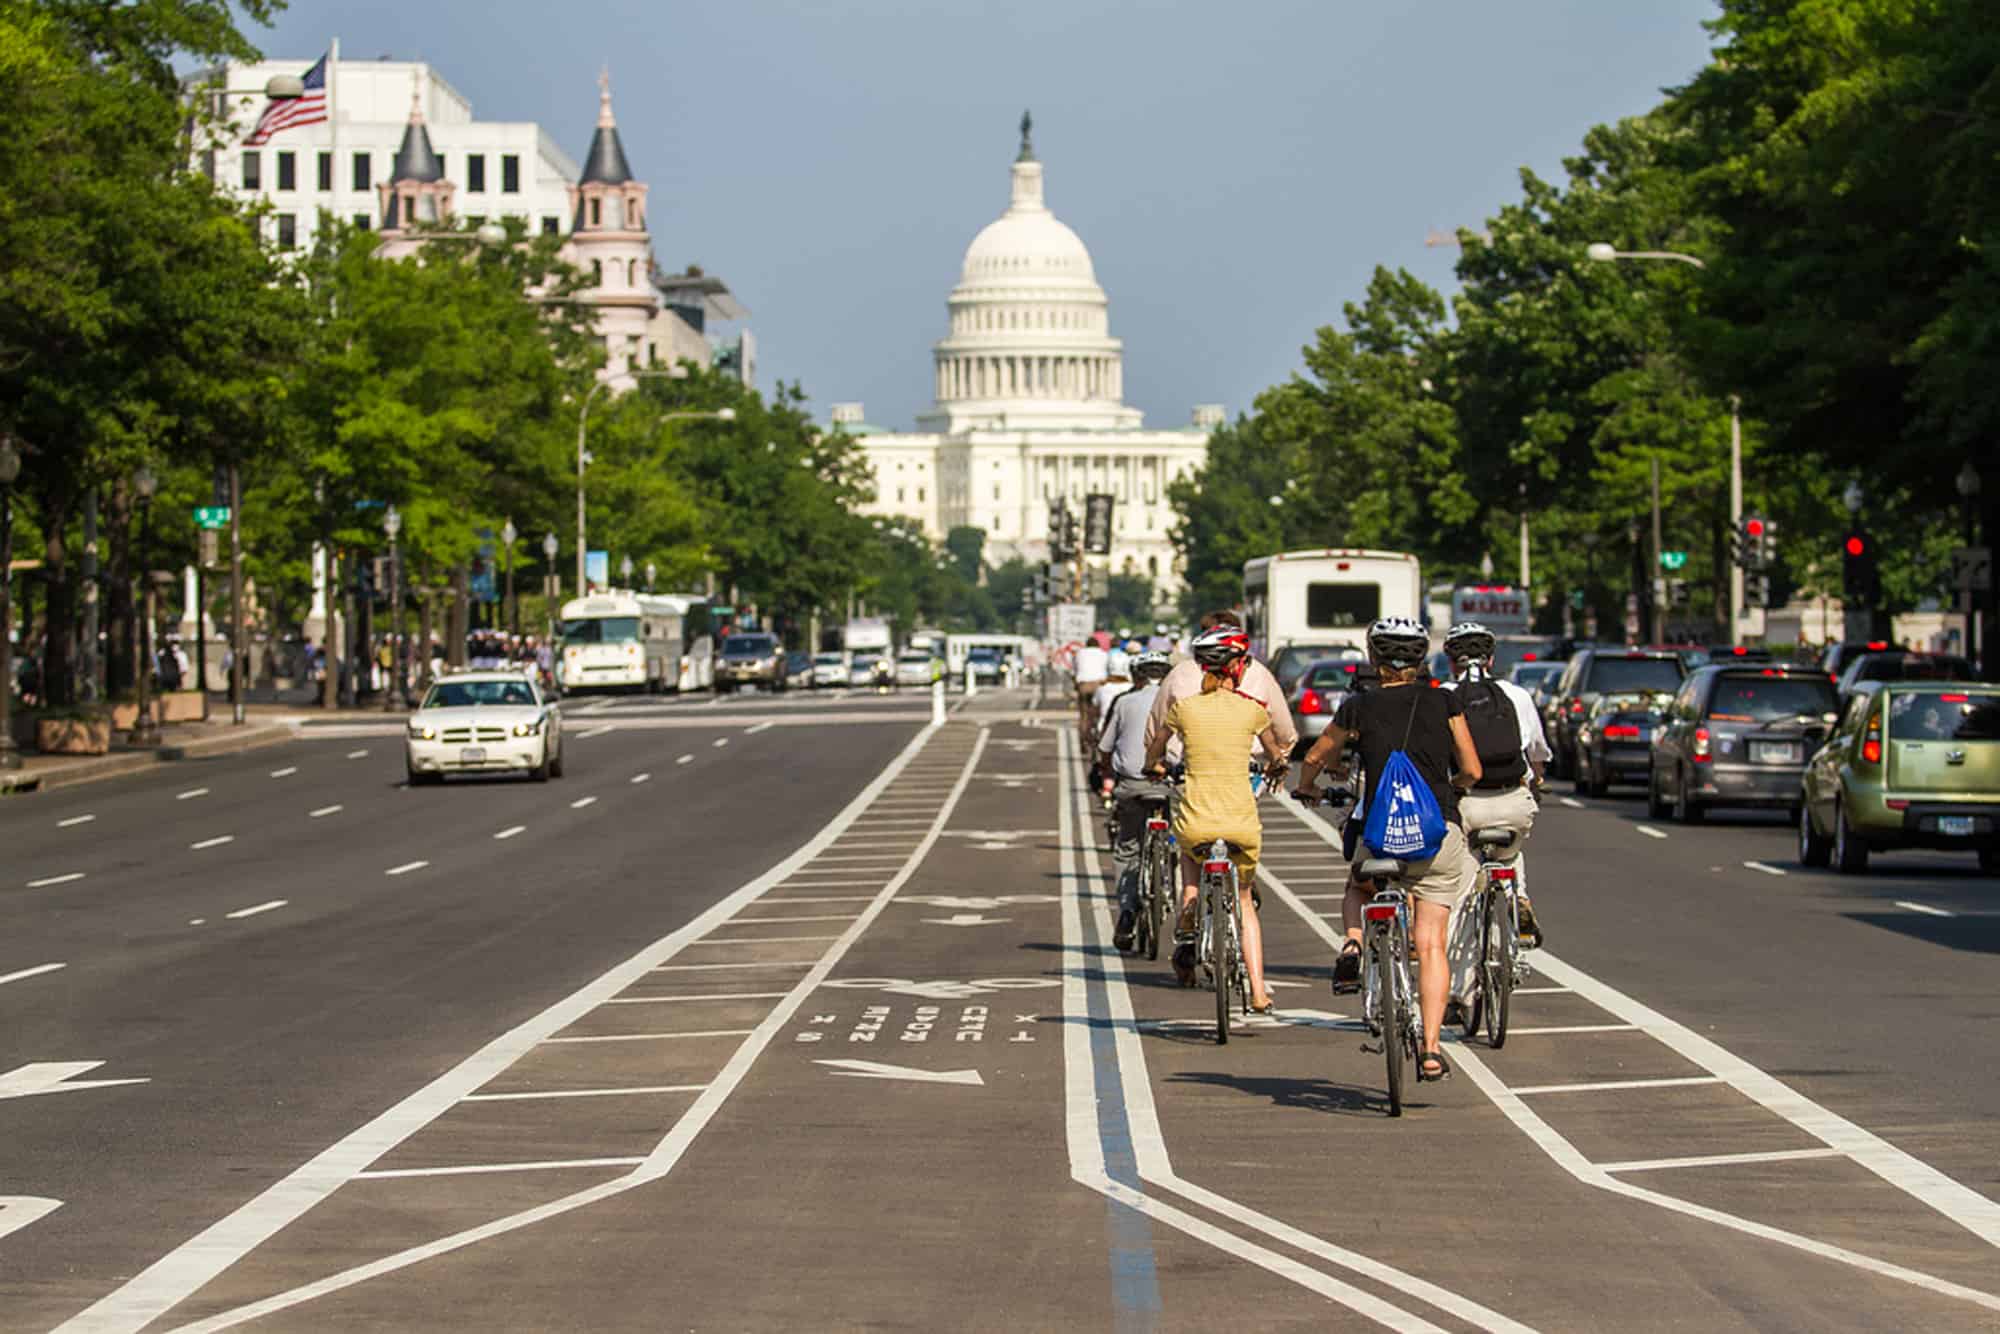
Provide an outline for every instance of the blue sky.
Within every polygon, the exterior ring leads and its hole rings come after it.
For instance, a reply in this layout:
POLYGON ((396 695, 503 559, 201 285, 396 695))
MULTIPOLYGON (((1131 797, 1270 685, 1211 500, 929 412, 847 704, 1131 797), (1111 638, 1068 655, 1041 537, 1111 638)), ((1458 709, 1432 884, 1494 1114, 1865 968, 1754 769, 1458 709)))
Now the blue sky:
POLYGON ((1299 348, 1362 292, 1374 265, 1402 266, 1449 291, 1453 251, 1425 248, 1427 231, 1477 223, 1514 195, 1522 166, 1553 176, 1590 125, 1645 110, 1704 63, 1713 0, 1290 0, 1228 5, 1201 0, 743 0, 703 6, 627 0, 294 0, 274 29, 252 33, 269 55, 313 58, 337 35, 346 58, 426 59, 470 98, 480 119, 539 121, 581 159, 595 118, 597 70, 610 65, 624 141, 636 172, 649 183, 656 256, 668 271, 696 262, 732 284, 761 343, 759 382, 800 381, 820 416, 831 401, 863 399, 871 422, 906 429, 930 395, 930 344, 944 332, 945 301, 970 237, 1004 209, 1020 111, 1032 107, 1051 208, 1088 243, 1126 350, 1126 395, 1156 426, 1183 424, 1193 403, 1222 402, 1233 415, 1299 365, 1299 348))

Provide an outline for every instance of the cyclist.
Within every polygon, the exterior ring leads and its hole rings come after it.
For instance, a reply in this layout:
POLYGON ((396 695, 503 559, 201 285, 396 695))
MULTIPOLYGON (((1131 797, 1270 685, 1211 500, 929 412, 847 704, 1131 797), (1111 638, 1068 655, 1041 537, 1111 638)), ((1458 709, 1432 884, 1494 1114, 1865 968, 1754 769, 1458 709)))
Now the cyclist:
POLYGON ((1261 740, 1268 754, 1287 755, 1266 706, 1238 688, 1250 663, 1247 638, 1236 625, 1219 625, 1197 636, 1192 650, 1202 676, 1200 692, 1175 701, 1168 708, 1165 726, 1151 735, 1146 748, 1146 773, 1163 776, 1169 736, 1179 736, 1185 752, 1185 784, 1173 826, 1181 852, 1183 892, 1176 930, 1175 970, 1183 986, 1192 985, 1199 912, 1197 900, 1201 851, 1218 838, 1237 846, 1243 953, 1254 1010, 1267 1015, 1273 1006, 1264 982, 1262 944, 1254 877, 1261 841, 1261 825, 1249 778, 1252 749, 1261 740))
MULTIPOLYGON (((1248 641, 1242 630, 1242 623, 1233 611, 1221 610, 1203 616, 1195 643, 1199 643, 1203 635, 1222 627, 1242 638, 1245 648, 1244 662, 1234 688, 1266 708, 1280 747, 1276 752, 1263 752, 1266 762, 1275 766, 1281 762, 1287 767, 1298 740, 1297 730, 1278 682, 1268 668, 1247 653, 1248 641)), ((1147 738, 1149 746, 1156 735, 1164 731, 1167 713, 1174 702, 1203 692, 1204 670, 1194 655, 1171 670, 1154 699, 1148 725, 1147 738)), ((1179 751, 1176 744, 1168 752, 1170 759, 1179 751)))
POLYGON ((1098 744, 1101 765, 1106 766, 1113 781, 1113 858, 1119 869, 1119 913, 1113 939, 1118 950, 1131 949, 1138 908, 1138 862, 1150 797, 1173 797, 1173 788, 1146 776, 1146 723, 1153 697, 1172 664, 1164 652, 1143 652, 1133 661, 1131 688, 1111 702, 1098 744))
POLYGON ((1484 774, 1478 784, 1461 799, 1460 808, 1466 830, 1504 829, 1514 836, 1508 844, 1485 851, 1494 860, 1515 863, 1520 929, 1524 944, 1538 948, 1543 938, 1528 898, 1520 846, 1532 829, 1547 763, 1552 756, 1533 697, 1520 687, 1491 675, 1496 638, 1487 628, 1473 621, 1452 625, 1443 642, 1455 679, 1446 687, 1459 692, 1484 774))
POLYGON ((1092 701, 1094 730, 1100 736, 1113 701, 1128 692, 1132 685, 1130 670, 1133 655, 1121 647, 1114 647, 1107 652, 1106 679, 1094 693, 1092 701))
POLYGON ((1093 639, 1088 639, 1075 650, 1073 668, 1081 739, 1090 753, 1094 754, 1094 732, 1095 714, 1093 704, 1095 692, 1108 676, 1108 652, 1093 639))
MULTIPOLYGON (((1414 936, 1419 958, 1419 994, 1423 1031, 1418 1075, 1425 1082, 1449 1077, 1450 1069, 1438 1047, 1450 983, 1446 945, 1451 910, 1474 883, 1479 865, 1469 854, 1459 812, 1460 789, 1477 785, 1482 773, 1458 693, 1431 689, 1420 681, 1430 645, 1428 631, 1413 619, 1395 617, 1376 620, 1367 633, 1368 653, 1379 674, 1379 686, 1348 696, 1304 758, 1298 796, 1312 802, 1319 773, 1337 761, 1351 738, 1357 743, 1367 780, 1363 800, 1370 805, 1381 799, 1379 779, 1392 753, 1403 750, 1424 780, 1447 824, 1439 853, 1429 861, 1407 861, 1406 883, 1413 901, 1414 936)), ((1361 958, 1362 910, 1373 887, 1351 870, 1342 908, 1347 938, 1335 967, 1335 988, 1358 982, 1361 958)), ((1358 846, 1356 865, 1371 854, 1358 846)))

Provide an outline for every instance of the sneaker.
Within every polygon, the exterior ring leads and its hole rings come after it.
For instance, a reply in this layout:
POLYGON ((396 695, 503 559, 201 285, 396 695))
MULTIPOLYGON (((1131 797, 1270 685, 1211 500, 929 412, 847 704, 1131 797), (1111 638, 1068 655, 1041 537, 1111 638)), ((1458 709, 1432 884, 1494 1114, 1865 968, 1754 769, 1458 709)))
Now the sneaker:
POLYGON ((1521 946, 1527 950, 1542 947, 1544 940, 1544 936, 1533 911, 1532 904, 1524 893, 1518 898, 1518 933, 1521 946))
POLYGON ((1196 984, 1196 961, 1194 944, 1190 942, 1178 945, 1173 954, 1172 961, 1178 982, 1184 988, 1193 988, 1196 984))
POLYGON ((1113 938, 1114 946, 1121 951, 1130 951, 1133 945, 1136 922, 1136 914, 1133 910, 1128 909, 1121 911, 1117 921, 1113 938))
POLYGON ((1361 954, 1358 948, 1351 950, 1344 949, 1337 957, 1332 980, 1332 991, 1337 995, 1352 994, 1360 989, 1361 954))

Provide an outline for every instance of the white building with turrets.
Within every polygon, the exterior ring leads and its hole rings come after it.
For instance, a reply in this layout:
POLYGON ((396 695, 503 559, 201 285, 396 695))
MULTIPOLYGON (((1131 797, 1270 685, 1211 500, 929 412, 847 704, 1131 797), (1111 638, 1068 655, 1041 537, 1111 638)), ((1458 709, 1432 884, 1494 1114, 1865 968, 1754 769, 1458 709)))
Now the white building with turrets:
POLYGON ((1009 208, 973 238, 948 301, 949 332, 933 346, 934 407, 918 416, 916 433, 885 432, 865 424, 860 404, 834 404, 833 425, 858 437, 875 478, 876 498, 863 512, 916 519, 934 539, 961 525, 984 529, 989 561, 1047 559, 1049 502, 1061 496, 1080 514, 1084 495, 1101 491, 1115 498, 1110 570, 1151 576, 1162 599, 1178 588, 1166 486, 1204 464, 1210 432, 1223 421, 1221 407, 1200 405, 1185 429, 1146 429, 1140 410, 1122 402, 1122 342, 1110 332, 1108 298, 1095 279, 1091 256, 1079 236, 1054 216, 1045 202, 1043 166, 1032 151, 1029 119, 1023 118, 1020 152, 1012 166, 1009 208))

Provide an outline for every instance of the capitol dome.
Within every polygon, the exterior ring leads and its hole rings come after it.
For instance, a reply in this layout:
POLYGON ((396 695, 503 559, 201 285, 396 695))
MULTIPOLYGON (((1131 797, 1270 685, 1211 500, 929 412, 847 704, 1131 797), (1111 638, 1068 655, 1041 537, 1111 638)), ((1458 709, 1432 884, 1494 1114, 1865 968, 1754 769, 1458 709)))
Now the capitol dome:
POLYGON ((1045 202, 1043 168, 1031 146, 1029 117, 1023 116, 1020 152, 1011 166, 1011 199, 1005 213, 978 232, 965 252, 959 280, 948 301, 950 334, 935 345, 936 408, 919 420, 925 428, 953 432, 976 428, 1043 426, 1107 429, 1138 427, 1142 416, 1122 403, 1122 342, 1109 334, 1108 299, 1096 281, 1090 253, 1078 234, 1055 217, 1045 202))

